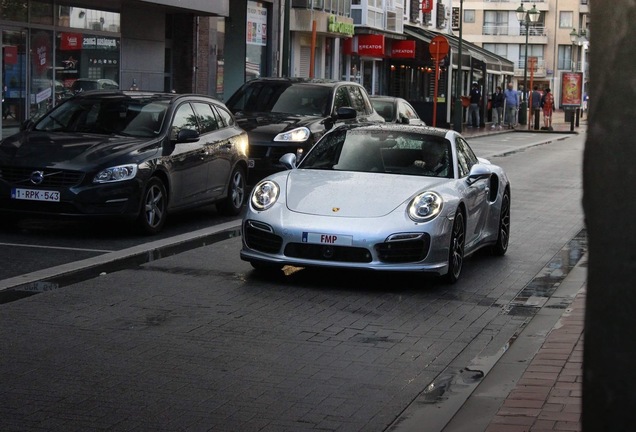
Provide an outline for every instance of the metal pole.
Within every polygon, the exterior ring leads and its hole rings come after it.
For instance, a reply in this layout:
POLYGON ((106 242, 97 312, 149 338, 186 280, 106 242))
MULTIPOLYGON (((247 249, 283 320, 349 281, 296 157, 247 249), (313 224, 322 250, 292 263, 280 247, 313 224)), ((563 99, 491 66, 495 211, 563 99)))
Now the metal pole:
POLYGON ((526 14, 525 21, 526 34, 525 43, 525 47, 524 70, 524 78, 523 82, 524 87, 522 96, 522 101, 520 105, 520 114, 519 123, 524 126, 527 122, 527 79, 528 59, 529 27, 529 19, 526 14))
POLYGON ((457 71, 456 82, 455 97, 454 120, 453 130, 462 133, 462 126, 463 110, 461 98, 462 80, 462 51, 463 17, 463 0, 460 0, 459 29, 459 35, 457 61, 457 71))

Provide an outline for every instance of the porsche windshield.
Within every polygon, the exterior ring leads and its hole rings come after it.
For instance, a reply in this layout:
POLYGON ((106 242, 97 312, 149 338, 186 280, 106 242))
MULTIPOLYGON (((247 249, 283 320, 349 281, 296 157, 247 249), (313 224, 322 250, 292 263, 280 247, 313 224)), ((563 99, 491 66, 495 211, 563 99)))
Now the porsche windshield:
POLYGON ((75 132, 99 134, 114 134, 138 137, 153 137, 159 135, 168 106, 168 102, 149 98, 145 99, 120 97, 89 98, 71 99, 60 105, 37 121, 33 129, 37 131, 60 132, 75 132))
POLYGON ((299 164, 299 168, 308 169, 369 172, 414 175, 440 177, 452 177, 452 170, 449 162, 451 153, 450 142, 442 136, 427 134, 402 132, 374 129, 375 130, 355 129, 334 132, 327 135, 319 142, 315 146, 299 164))

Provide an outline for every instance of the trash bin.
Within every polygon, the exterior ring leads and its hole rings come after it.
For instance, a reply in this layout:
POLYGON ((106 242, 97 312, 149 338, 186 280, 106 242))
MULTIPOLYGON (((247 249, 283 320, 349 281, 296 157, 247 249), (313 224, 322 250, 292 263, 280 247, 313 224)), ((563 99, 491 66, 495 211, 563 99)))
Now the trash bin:
POLYGON ((575 111, 571 109, 566 108, 564 111, 564 119, 566 123, 569 123, 573 121, 574 119, 575 111))

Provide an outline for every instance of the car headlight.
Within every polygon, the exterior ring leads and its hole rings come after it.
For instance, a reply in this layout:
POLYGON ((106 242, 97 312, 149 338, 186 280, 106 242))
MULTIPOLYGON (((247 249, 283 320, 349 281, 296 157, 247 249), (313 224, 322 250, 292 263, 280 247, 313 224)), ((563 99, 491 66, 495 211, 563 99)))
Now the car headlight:
POLYGON ((135 177, 137 173, 138 167, 136 164, 130 164, 126 165, 123 165, 112 167, 107 168, 99 172, 93 179, 93 183, 105 183, 123 181, 131 179, 135 177))
POLYGON ((255 186, 252 192, 251 199, 251 203, 254 209, 261 211, 266 210, 275 204, 279 196, 280 188, 274 181, 264 180, 255 186))
POLYGON ((413 198, 408 207, 407 213, 411 219, 416 222, 423 222, 428 221, 436 217, 441 211, 443 203, 441 196, 434 192, 424 192, 413 198))
POLYGON ((307 140, 310 136, 310 130, 306 127, 302 127, 278 134, 274 139, 274 141, 279 142, 303 142, 307 140))

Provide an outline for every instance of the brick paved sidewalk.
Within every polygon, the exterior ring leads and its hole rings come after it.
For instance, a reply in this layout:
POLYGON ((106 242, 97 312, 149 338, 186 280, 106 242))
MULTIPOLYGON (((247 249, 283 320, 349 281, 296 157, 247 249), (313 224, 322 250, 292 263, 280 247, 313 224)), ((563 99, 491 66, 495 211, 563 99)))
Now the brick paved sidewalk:
POLYGON ((585 302, 585 288, 583 287, 555 326, 538 352, 487 428, 485 432, 527 432, 582 431, 582 383, 583 337, 585 302))

